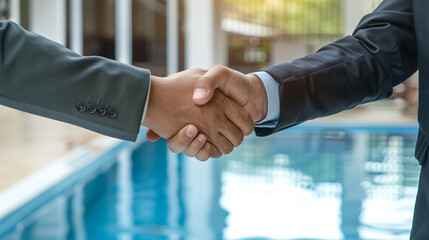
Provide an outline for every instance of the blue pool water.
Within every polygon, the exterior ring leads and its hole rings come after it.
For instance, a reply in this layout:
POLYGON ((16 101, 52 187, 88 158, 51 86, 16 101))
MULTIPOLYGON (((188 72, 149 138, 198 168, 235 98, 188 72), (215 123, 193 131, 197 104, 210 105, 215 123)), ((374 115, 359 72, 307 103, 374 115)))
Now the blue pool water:
POLYGON ((168 151, 164 141, 134 145, 127 145, 108 158, 102 166, 82 175, 79 182, 66 185, 61 193, 22 217, 13 216, 7 221, 15 221, 11 228, 0 231, 0 239, 56 239, 131 239, 154 240, 288 239, 408 239, 410 230, 420 168, 413 156, 417 129, 379 128, 325 128, 299 127, 270 137, 260 138, 252 136, 245 140, 241 147, 228 156, 203 163, 168 151))

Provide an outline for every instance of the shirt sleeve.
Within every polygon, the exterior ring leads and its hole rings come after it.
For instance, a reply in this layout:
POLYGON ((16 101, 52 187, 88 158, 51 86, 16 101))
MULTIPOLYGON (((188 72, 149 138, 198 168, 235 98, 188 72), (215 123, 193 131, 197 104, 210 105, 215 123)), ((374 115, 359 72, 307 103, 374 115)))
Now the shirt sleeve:
POLYGON ((151 81, 149 81, 149 84, 147 93, 146 100, 142 116, 141 121, 141 123, 142 125, 145 118, 147 111, 149 100, 151 85, 151 81))
POLYGON ((251 73, 259 78, 263 83, 267 94, 268 102, 268 107, 267 116, 262 120, 258 122, 255 122, 255 126, 262 128, 275 128, 278 122, 280 112, 279 83, 268 73, 264 71, 251 73))

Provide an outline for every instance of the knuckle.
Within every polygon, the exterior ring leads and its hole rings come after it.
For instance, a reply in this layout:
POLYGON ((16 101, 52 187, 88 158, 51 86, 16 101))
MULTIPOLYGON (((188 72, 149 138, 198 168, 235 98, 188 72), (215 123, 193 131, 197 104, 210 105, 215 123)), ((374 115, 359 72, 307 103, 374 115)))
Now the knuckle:
POLYGON ((229 71, 226 70, 228 70, 225 66, 220 64, 216 64, 213 68, 215 71, 221 74, 225 74, 229 71))
POLYGON ((207 71, 201 68, 193 68, 192 71, 193 75, 194 73, 195 75, 196 76, 202 75, 207 71))
POLYGON ((234 129, 234 130, 236 133, 232 135, 230 140, 233 146, 233 147, 237 147, 243 142, 244 138, 244 136, 242 132, 238 129, 239 130, 234 129))
POLYGON ((244 136, 243 133, 240 132, 237 137, 238 137, 238 141, 235 145, 234 147, 238 147, 243 141, 244 140, 244 136))
POLYGON ((201 161, 207 161, 210 156, 210 150, 209 150, 205 148, 204 148, 200 150, 196 156, 197 159, 201 161))
POLYGON ((216 146, 215 146, 211 149, 210 153, 210 157, 213 158, 218 158, 222 156, 221 152, 220 152, 216 146))
POLYGON ((168 143, 168 147, 171 152, 175 153, 179 153, 180 151, 173 146, 170 146, 168 143))
POLYGON ((197 73, 200 74, 204 74, 208 71, 205 69, 198 68, 198 69, 197 73))
POLYGON ((188 157, 195 157, 195 154, 190 153, 192 152, 185 151, 184 154, 188 157))
POLYGON ((244 135, 247 136, 251 134, 254 130, 254 126, 253 122, 250 124, 245 124, 244 131, 244 135))
POLYGON ((199 161, 204 162, 208 160, 208 156, 205 155, 203 156, 200 155, 196 157, 199 161))
POLYGON ((179 142, 175 141, 169 140, 167 141, 167 145, 171 152, 175 153, 179 153, 183 151, 184 151, 185 148, 183 143, 181 142, 179 142))
POLYGON ((243 111, 242 111, 238 113, 237 116, 237 122, 241 125, 245 126, 248 122, 248 118, 247 114, 243 111))
POLYGON ((210 88, 210 89, 214 87, 213 86, 212 79, 208 76, 202 75, 204 76, 201 76, 197 82, 197 85, 198 83, 200 87, 205 87, 203 86, 210 88))
POLYGON ((216 64, 212 67, 219 70, 221 69, 224 69, 224 66, 220 64, 216 64))
POLYGON ((223 153, 226 154, 230 154, 233 150, 234 149, 232 145, 227 145, 229 146, 225 146, 223 150, 223 153))
POLYGON ((254 129, 254 125, 253 121, 249 113, 243 111, 238 117, 239 118, 238 121, 241 126, 241 128, 246 136, 252 133, 254 129))

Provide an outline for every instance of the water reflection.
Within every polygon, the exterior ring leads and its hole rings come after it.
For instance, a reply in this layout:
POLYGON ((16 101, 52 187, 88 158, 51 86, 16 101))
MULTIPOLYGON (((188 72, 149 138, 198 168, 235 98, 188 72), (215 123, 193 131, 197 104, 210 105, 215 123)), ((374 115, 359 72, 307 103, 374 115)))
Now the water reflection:
POLYGON ((109 165, 90 178, 84 180, 78 185, 19 223, 5 239, 139 239, 152 240, 165 239, 178 240, 257 239, 408 239, 418 178, 419 166, 413 155, 416 134, 410 133, 383 133, 353 132, 331 129, 326 131, 293 131, 266 138, 251 137, 235 152, 221 159, 202 163, 184 156, 169 153, 164 142, 153 144, 144 144, 133 149, 126 149, 109 165))
POLYGON ((413 157, 414 144, 416 139, 414 134, 400 134, 396 133, 380 134, 370 134, 366 132, 350 132, 339 130, 329 131, 281 134, 274 137, 248 143, 238 152, 232 154, 227 161, 225 172, 227 179, 224 183, 224 207, 231 211, 226 236, 230 239, 251 238, 251 236, 264 236, 275 239, 408 239, 419 170, 418 164, 413 157), (258 220, 249 220, 244 213, 253 206, 258 206, 257 214, 258 220), (251 202, 243 205, 242 201, 251 202), (254 202, 252 197, 257 197, 254 202))

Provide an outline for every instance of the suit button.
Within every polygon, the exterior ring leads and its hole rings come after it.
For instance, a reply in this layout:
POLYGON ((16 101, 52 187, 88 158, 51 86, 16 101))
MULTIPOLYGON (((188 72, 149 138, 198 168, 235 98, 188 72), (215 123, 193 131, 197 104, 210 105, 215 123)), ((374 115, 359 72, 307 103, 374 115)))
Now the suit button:
POLYGON ((97 111, 97 107, 93 104, 88 104, 87 108, 89 113, 92 114, 96 113, 97 111))
POLYGON ((76 109, 80 112, 85 112, 87 108, 86 104, 85 104, 82 102, 78 102, 76 105, 76 109))
POLYGON ((99 107, 97 112, 99 112, 97 113, 101 116, 105 116, 107 112, 106 108, 104 107, 99 107))
POLYGON ((113 119, 117 117, 117 112, 113 109, 109 109, 108 108, 107 113, 109 117, 109 118, 113 119))

